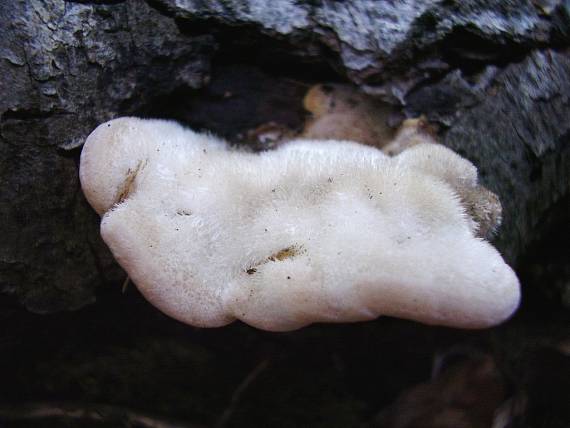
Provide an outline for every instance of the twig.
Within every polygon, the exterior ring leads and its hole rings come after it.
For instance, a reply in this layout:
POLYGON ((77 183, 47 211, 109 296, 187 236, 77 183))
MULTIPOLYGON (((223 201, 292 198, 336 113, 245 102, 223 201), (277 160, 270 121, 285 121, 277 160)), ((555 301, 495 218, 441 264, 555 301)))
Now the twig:
POLYGON ((204 428, 198 425, 193 425, 185 424, 169 421, 134 411, 130 409, 116 406, 101 404, 88 404, 52 403, 45 402, 43 403, 33 403, 14 405, 0 404, 0 421, 15 420, 31 420, 36 419, 59 418, 77 420, 110 421, 120 421, 123 426, 135 426, 145 428, 204 428))
POLYGON ((130 278, 127 274, 127 276, 122 285, 122 294, 125 294, 126 291, 129 283, 130 282, 130 278))
POLYGON ((230 400, 229 404, 223 412, 215 425, 214 424, 215 428, 222 428, 226 426, 236 409, 241 397, 250 384, 267 368, 269 364, 267 360, 263 360, 248 374, 238 386, 233 393, 230 400))

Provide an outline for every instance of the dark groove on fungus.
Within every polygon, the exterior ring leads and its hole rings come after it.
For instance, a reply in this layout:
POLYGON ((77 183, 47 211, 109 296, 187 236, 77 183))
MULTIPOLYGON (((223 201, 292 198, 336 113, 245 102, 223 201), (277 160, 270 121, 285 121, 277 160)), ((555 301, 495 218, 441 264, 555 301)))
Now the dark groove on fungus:
POLYGON ((130 168, 128 169, 126 177, 122 187, 119 190, 116 200, 115 204, 121 203, 129 196, 133 189, 133 185, 136 178, 138 174, 145 166, 147 161, 140 161, 139 162, 134 170, 130 168))
POLYGON ((257 272, 257 268, 269 262, 283 261, 295 257, 304 252, 303 247, 295 244, 280 250, 273 254, 269 256, 261 262, 244 270, 247 274, 251 275, 257 272))

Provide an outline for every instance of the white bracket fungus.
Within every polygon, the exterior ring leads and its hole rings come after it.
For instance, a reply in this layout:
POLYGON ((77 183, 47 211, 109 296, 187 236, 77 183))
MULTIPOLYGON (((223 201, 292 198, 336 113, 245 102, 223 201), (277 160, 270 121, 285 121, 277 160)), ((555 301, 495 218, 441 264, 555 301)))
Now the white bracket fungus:
POLYGON ((374 319, 383 314, 432 324, 478 329, 498 324, 510 316, 519 304, 519 283, 515 274, 488 242, 476 236, 478 225, 463 196, 477 188, 477 170, 472 164, 445 147, 435 144, 418 144, 391 158, 375 148, 344 141, 291 141, 276 150, 254 154, 233 150, 223 141, 206 134, 199 134, 170 121, 121 118, 99 125, 87 139, 81 157, 80 179, 87 199, 102 217, 101 234, 116 258, 146 298, 166 314, 191 325, 206 327, 222 326, 238 319, 264 330, 283 331, 297 329, 314 322, 348 322, 374 319))

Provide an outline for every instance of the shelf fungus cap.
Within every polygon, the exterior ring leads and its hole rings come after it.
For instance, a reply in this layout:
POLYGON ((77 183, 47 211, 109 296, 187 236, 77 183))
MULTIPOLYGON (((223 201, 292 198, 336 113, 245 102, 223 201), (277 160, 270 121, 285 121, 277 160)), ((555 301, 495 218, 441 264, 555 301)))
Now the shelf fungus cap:
POLYGON ((276 331, 294 330, 314 322, 348 322, 370 320, 385 314, 430 324, 466 328, 482 328, 496 325, 509 317, 518 306, 520 294, 518 278, 493 246, 477 236, 477 219, 470 213, 477 208, 471 197, 468 211, 461 193, 477 188, 477 170, 471 163, 445 147, 434 144, 418 144, 391 158, 377 149, 345 141, 292 141, 273 151, 254 154, 237 151, 212 135, 196 133, 170 121, 121 118, 100 125, 87 139, 81 156, 80 179, 86 198, 102 217, 101 234, 116 258, 146 298, 163 312, 187 324, 204 327, 222 326, 238 319, 261 329, 276 331))

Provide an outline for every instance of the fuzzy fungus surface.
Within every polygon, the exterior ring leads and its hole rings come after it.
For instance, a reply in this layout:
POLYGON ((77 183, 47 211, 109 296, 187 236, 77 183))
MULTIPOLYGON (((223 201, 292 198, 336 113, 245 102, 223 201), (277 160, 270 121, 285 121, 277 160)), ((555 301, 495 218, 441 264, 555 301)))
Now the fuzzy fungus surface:
POLYGON ((172 317, 194 326, 217 327, 239 319, 258 328, 274 331, 294 330, 314 322, 348 322, 370 320, 385 314, 432 324, 466 328, 482 328, 500 323, 511 315, 519 303, 519 281, 512 270, 488 242, 476 236, 479 224, 469 213, 458 192, 477 187, 477 168, 447 148, 436 144, 418 144, 391 158, 375 148, 344 141, 292 141, 271 152, 247 153, 232 149, 227 143, 210 135, 197 133, 170 121, 121 118, 99 125, 87 139, 81 156, 80 177, 84 193, 95 210, 102 216, 101 231, 104 240, 140 291, 154 305, 172 317))

